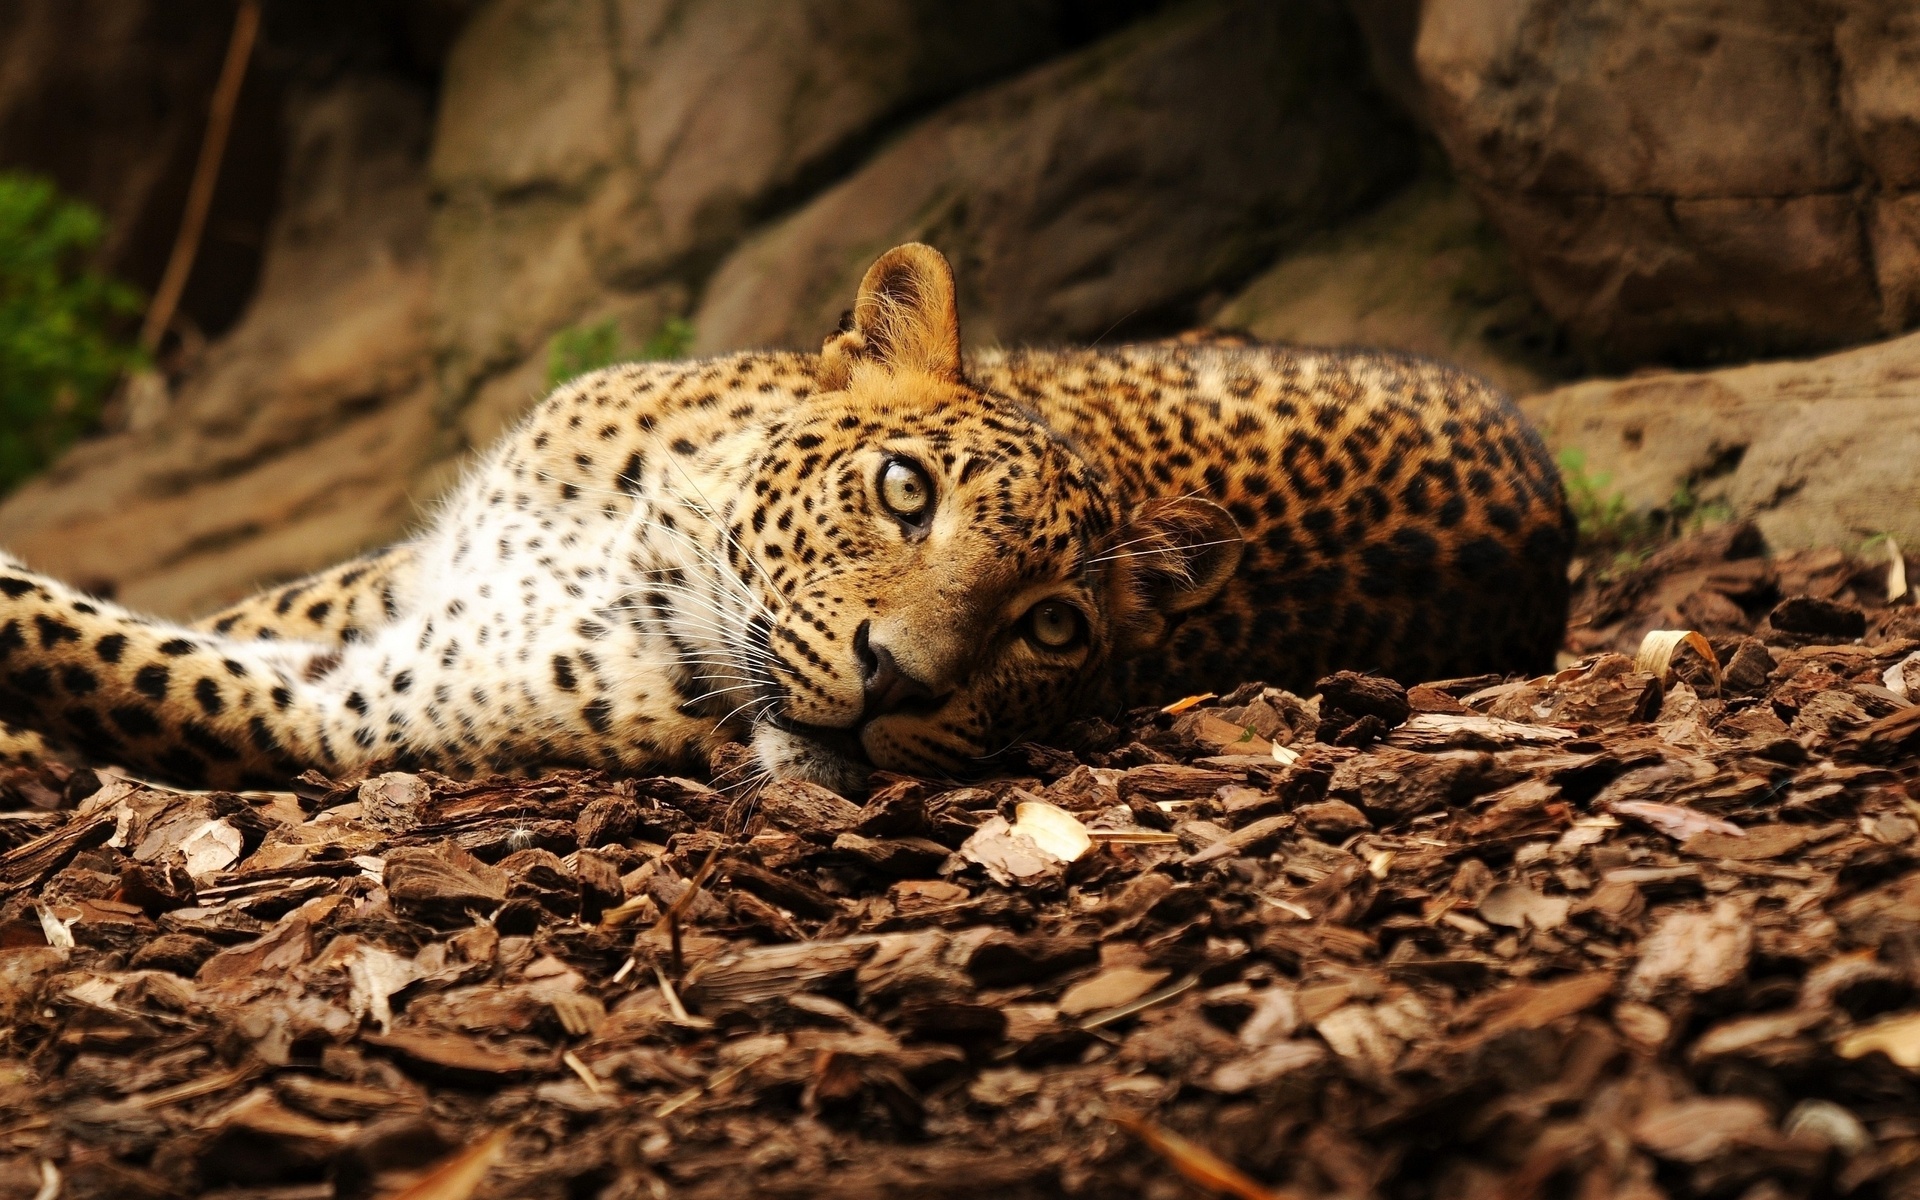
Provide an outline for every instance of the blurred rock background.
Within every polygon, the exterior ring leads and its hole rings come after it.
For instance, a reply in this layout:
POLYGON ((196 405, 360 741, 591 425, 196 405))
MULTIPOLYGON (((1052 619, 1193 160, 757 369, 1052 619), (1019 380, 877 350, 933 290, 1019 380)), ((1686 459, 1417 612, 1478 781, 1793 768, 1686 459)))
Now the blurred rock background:
MULTIPOLYGON (((1781 544, 1855 544, 1883 532, 1920 545, 1920 335, 1899 336, 1920 321, 1920 10, 1903 0, 1273 0, 519 0, 268 0, 203 246, 161 361, 166 394, 109 411, 105 429, 0 503, 0 542, 35 564, 160 612, 189 613, 397 536, 479 447, 534 401, 579 344, 629 354, 818 345, 874 254, 908 238, 934 242, 956 262, 970 344, 1116 340, 1219 324, 1279 340, 1384 345, 1462 362, 1515 393, 1597 481, 1655 515, 1679 505, 1754 518, 1781 544)), ((234 0, 0 0, 0 166, 44 173, 109 219, 97 264, 151 292, 172 243, 234 11, 234 0)))

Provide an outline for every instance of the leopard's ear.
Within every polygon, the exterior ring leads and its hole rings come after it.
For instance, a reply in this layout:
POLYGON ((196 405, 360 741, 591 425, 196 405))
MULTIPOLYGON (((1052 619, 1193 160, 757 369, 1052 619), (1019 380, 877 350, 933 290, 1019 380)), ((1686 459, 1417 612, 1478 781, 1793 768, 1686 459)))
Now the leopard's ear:
POLYGON ((849 321, 843 321, 844 328, 827 339, 822 351, 822 383, 832 390, 846 385, 857 362, 870 361, 892 370, 914 370, 940 378, 959 380, 961 371, 960 333, 951 265, 939 251, 921 243, 911 243, 889 250, 870 267, 861 282, 849 321))
POLYGON ((1159 643, 1167 632, 1168 618, 1203 605, 1216 597, 1238 569, 1245 547, 1243 534, 1231 515, 1218 505, 1195 496, 1148 502, 1135 511, 1119 541, 1122 587, 1119 617, 1120 647, 1123 653, 1136 652, 1159 643))

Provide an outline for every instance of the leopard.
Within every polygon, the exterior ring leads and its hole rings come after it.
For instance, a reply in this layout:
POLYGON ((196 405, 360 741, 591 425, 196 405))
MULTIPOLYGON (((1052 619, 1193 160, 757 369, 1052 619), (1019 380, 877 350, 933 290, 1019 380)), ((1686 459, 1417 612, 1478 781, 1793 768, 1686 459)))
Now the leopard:
POLYGON ((770 350, 614 365, 561 384, 476 461, 412 537, 188 623, 144 615, 0 559, 0 721, 77 757, 190 788, 280 788, 306 770, 337 779, 380 770, 436 771, 457 777, 578 767, 627 775, 701 772, 730 744, 760 779, 796 778, 857 796, 879 772, 960 780, 992 771, 1011 748, 1051 738, 1072 722, 1258 680, 1303 691, 1337 668, 1418 680, 1549 669, 1563 633, 1574 528, 1561 478, 1544 444, 1511 402, 1479 378, 1436 361, 1393 352, 1190 339, 1096 347, 962 349, 954 271, 941 252, 916 242, 884 253, 863 276, 847 316, 817 352, 770 350))

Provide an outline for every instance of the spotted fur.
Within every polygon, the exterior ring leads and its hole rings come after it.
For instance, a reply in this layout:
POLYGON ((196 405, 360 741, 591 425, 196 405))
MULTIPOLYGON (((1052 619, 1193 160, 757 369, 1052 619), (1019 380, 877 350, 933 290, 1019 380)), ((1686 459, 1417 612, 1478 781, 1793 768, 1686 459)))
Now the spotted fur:
POLYGON ((613 367, 562 386, 471 470, 429 528, 404 544, 253 598, 191 627, 141 617, 6 561, 0 568, 0 717, 89 755, 194 785, 275 784, 310 766, 338 775, 383 764, 465 773, 577 764, 635 773, 698 766, 726 739, 749 739, 764 769, 857 789, 870 767, 945 775, 979 769, 1014 740, 1045 735, 1071 717, 1264 678, 1298 687, 1341 665, 1413 677, 1545 667, 1564 619, 1570 522, 1555 468, 1513 408, 1476 379, 1432 362, 1381 353, 1197 344, 989 353, 962 361, 950 270, 936 251, 910 245, 888 253, 867 273, 848 323, 817 355, 769 352, 613 367))

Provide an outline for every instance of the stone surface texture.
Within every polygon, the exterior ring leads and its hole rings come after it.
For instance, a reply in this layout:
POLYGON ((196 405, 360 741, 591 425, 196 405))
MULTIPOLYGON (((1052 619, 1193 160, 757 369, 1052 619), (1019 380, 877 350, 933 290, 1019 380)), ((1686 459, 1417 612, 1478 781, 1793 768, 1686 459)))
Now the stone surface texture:
POLYGON ((90 439, 0 504, 0 541, 29 561, 107 591, 140 608, 176 613, 207 609, 259 580, 285 578, 392 536, 412 517, 409 478, 435 445, 425 160, 430 96, 391 79, 349 78, 290 103, 286 196, 271 231, 260 288, 235 331, 213 345, 156 425, 90 439))
MULTIPOLYGON (((1114 340, 1214 323, 1288 341, 1378 344, 1465 363, 1519 395, 1555 385, 1588 353, 1624 366, 1803 353, 1890 337, 1920 321, 1920 11, 1904 0, 1113 0, 791 0, 397 0, 393 6, 270 7, 207 244, 184 307, 214 338, 176 364, 169 403, 87 444, 0 504, 0 543, 45 568, 169 615, 191 613, 386 540, 547 387, 555 336, 610 322, 626 355, 688 318, 696 351, 819 344, 874 255, 903 239, 931 240, 955 261, 970 344, 1114 340), (1412 121, 1428 123, 1458 178, 1421 165, 1412 121)), ((1914 528, 1915 349, 1899 341, 1812 362, 1581 385, 1528 402, 1558 443, 1579 446, 1642 507, 1660 507, 1682 483, 1725 501, 1788 546, 1914 528)), ((223 6, 179 19, 146 2, 24 0, 0 9, 0 162, 35 165, 106 209, 115 229, 102 261, 148 285, 165 258, 231 13, 223 6)))
POLYGON ((1491 231, 1466 189, 1443 175, 1430 175, 1372 210, 1308 240, 1258 276, 1210 318, 1215 327, 1245 331, 1264 340, 1304 344, 1352 344, 1394 349, 1454 363, 1486 377, 1513 396, 1541 391, 1569 377, 1574 365, 1559 351, 1553 325, 1521 283, 1502 241, 1491 231))
POLYGON ((1617 362, 1728 360, 1849 345, 1910 327, 1920 311, 1920 10, 1904 0, 1853 0, 1817 5, 1791 0, 1430 0, 1422 10, 1414 52, 1427 121, 1503 236, 1540 302, 1580 340, 1617 362))
POLYGON ((976 83, 1031 63, 1059 49, 1064 2, 947 5, 929 0, 807 0, 778 4, 644 0, 493 0, 470 21, 449 57, 433 148, 436 345, 446 406, 456 411, 480 400, 462 429, 483 442, 543 389, 545 344, 556 329, 613 319, 628 342, 641 344, 669 317, 683 314, 706 271, 758 219, 845 168, 902 118, 976 83))
POLYGON ((1920 546, 1920 333, 1807 361, 1761 363, 1709 372, 1652 374, 1629 379, 1585 381, 1525 399, 1521 405, 1556 449, 1577 448, 1590 478, 1643 512, 1667 509, 1683 488, 1702 504, 1725 507, 1732 517, 1752 520, 1775 547, 1852 546, 1878 535, 1891 533, 1903 547, 1920 546))
POLYGON ((627 355, 675 320, 694 314, 702 351, 770 344, 816 345, 833 326, 872 254, 914 235, 941 242, 961 268, 973 331, 990 339, 1094 338, 1130 323, 1177 328, 1288 246, 1411 174, 1410 129, 1368 82, 1360 37, 1334 0, 1082 3, 1077 0, 802 0, 774 5, 699 0, 414 0, 396 10, 396 25, 456 28, 439 57, 438 94, 339 70, 342 59, 272 60, 288 81, 283 202, 266 239, 262 282, 238 324, 183 375, 164 414, 82 446, 45 477, 0 502, 0 541, 39 566, 165 613, 189 613, 396 536, 461 466, 546 391, 554 336, 611 322, 627 355))
POLYGON ((833 329, 867 264, 888 247, 910 239, 936 244, 955 262, 969 339, 979 344, 1096 338, 1186 322, 1209 291, 1239 282, 1279 251, 1410 177, 1414 143, 1366 75, 1364 50, 1348 25, 1318 5, 1228 0, 1181 6, 1065 59, 954 104, 903 135, 853 174, 742 246, 718 268, 694 316, 698 348, 715 350, 745 345, 812 346, 833 329))

